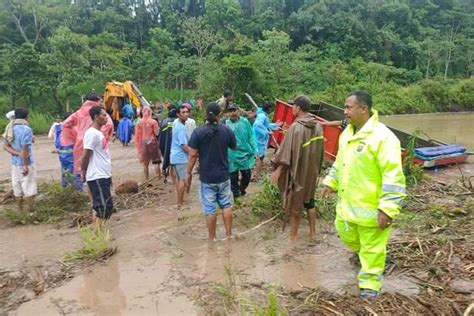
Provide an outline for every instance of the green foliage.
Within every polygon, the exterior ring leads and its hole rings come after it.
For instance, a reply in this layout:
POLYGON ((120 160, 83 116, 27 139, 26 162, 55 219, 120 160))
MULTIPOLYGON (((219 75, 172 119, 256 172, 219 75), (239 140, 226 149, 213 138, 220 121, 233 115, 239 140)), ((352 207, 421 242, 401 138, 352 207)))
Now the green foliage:
MULTIPOLYGON (((465 227, 472 222, 474 214, 473 204, 472 203, 464 208, 455 207, 438 204, 428 204, 421 210, 415 211, 408 209, 405 211, 400 213, 400 217, 396 221, 397 224, 407 230, 422 231, 437 229, 442 228, 442 230, 448 231, 454 228, 465 227)), ((413 199, 409 194, 408 199, 408 205, 410 205, 410 199, 413 199)))
POLYGON ((263 306, 260 302, 256 302, 248 299, 241 299, 241 303, 242 309, 241 314, 246 315, 271 316, 278 316, 289 315, 288 311, 279 303, 276 287, 269 287, 267 290, 267 294, 266 301, 263 306))
POLYGON ((422 90, 422 95, 426 98, 429 103, 434 105, 439 111, 448 110, 450 109, 450 99, 449 86, 444 82, 440 80, 434 80, 428 79, 430 80, 424 80, 420 83, 422 90))
POLYGON ((237 297, 237 291, 235 277, 233 272, 230 266, 226 265, 224 267, 224 282, 217 284, 216 289, 218 293, 223 299, 224 305, 227 309, 234 303, 237 297))
POLYGON ((33 112, 28 115, 28 121, 30 125, 30 126, 35 134, 47 134, 51 126, 54 121, 54 117, 48 114, 35 112, 33 112))
POLYGON ((74 191, 73 186, 62 187, 59 183, 54 182, 39 185, 39 192, 34 201, 31 210, 27 211, 10 210, 6 210, 5 215, 14 222, 20 224, 30 224, 49 223, 56 222, 62 219, 68 214, 82 212, 86 210, 88 205, 88 198, 86 194, 74 191))
POLYGON ((420 136, 420 131, 416 130, 411 136, 406 149, 405 150, 405 155, 403 158, 403 170, 406 180, 406 184, 409 186, 415 185, 422 179, 424 174, 423 170, 423 166, 414 162, 415 158, 416 138, 420 136))
POLYGON ((165 1, 110 1, 106 2, 76 1, 24 1, 12 0, 10 5, 0 6, 0 56, 3 62, 0 66, 0 113, 16 106, 25 106, 40 113, 58 113, 77 108, 82 96, 94 88, 100 92, 108 80, 133 80, 149 100, 168 98, 173 102, 191 97, 196 92, 210 100, 216 100, 225 88, 232 89, 237 102, 246 103, 242 93, 247 92, 260 99, 290 98, 299 93, 311 95, 316 101, 323 100, 340 106, 348 92, 357 88, 369 89, 377 101, 375 105, 382 114, 459 110, 473 110, 473 70, 472 55, 474 44, 472 38, 474 10, 469 1, 427 2, 394 2, 338 0, 320 1, 251 1, 247 0, 165 1))
POLYGON ((64 256, 65 261, 80 260, 94 260, 99 258, 109 251, 110 233, 109 229, 103 227, 99 227, 99 229, 94 229, 84 226, 80 227, 80 231, 83 244, 83 247, 76 251, 68 253, 64 256))
POLYGON ((468 110, 473 111, 474 109, 474 78, 467 79, 458 81, 455 85, 451 87, 452 100, 455 106, 460 109, 468 110))
MULTIPOLYGON (((34 111, 35 112, 30 112, 28 116, 28 120, 29 124, 33 131, 34 135, 43 134, 47 134, 51 126, 54 121, 54 117, 51 115, 34 111)), ((8 119, 3 115, 0 119, 0 131, 3 133, 7 124, 9 123, 8 119)))
POLYGON ((282 218, 283 212, 281 200, 281 195, 279 190, 276 186, 271 184, 269 179, 270 178, 266 177, 263 182, 262 187, 263 185, 262 191, 257 193, 252 196, 250 204, 252 213, 255 217, 267 219, 277 215, 282 218))
POLYGON ((332 222, 335 220, 336 214, 336 210, 337 198, 335 194, 333 194, 326 198, 315 197, 316 205, 317 216, 327 222, 332 222))

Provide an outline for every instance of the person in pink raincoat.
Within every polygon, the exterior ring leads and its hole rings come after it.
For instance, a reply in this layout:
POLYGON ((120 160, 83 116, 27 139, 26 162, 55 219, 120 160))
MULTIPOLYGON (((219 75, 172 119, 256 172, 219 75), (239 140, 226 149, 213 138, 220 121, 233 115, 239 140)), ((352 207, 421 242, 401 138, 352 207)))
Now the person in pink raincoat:
POLYGON ((155 171, 158 177, 161 178, 161 171, 160 167, 161 161, 161 156, 159 148, 159 143, 157 137, 159 129, 159 124, 152 117, 152 110, 148 107, 143 107, 143 116, 139 122, 135 127, 135 142, 140 163, 144 165, 144 171, 145 179, 149 179, 149 167, 150 161, 155 167, 155 171))
MULTIPOLYGON (((79 109, 67 118, 63 123, 61 137, 61 143, 63 146, 74 145, 73 153, 74 163, 74 175, 81 175, 81 161, 84 149, 83 148, 83 138, 85 133, 92 125, 92 120, 89 114, 89 110, 94 106, 100 106, 100 97, 94 92, 87 95, 86 100, 79 109)), ((112 136, 114 131, 113 122, 109 115, 107 117, 107 123, 100 129, 104 135, 104 148, 108 147, 109 141, 112 136)))

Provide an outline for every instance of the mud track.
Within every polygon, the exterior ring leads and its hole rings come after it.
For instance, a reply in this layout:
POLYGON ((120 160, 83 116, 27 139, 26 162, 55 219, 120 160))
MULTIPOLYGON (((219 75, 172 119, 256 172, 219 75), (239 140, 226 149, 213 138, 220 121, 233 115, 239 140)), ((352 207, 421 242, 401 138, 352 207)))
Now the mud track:
MULTIPOLYGON (((197 179, 186 199, 187 209, 178 212, 175 206, 175 196, 172 186, 156 180, 151 184, 157 193, 148 195, 150 201, 141 208, 123 209, 113 216, 111 222, 112 245, 118 249, 115 255, 100 262, 76 265, 62 262, 64 254, 80 247, 80 237, 77 228, 69 228, 69 223, 29 226, 13 226, 0 215, 0 305, 0 314, 25 315, 190 315, 254 313, 255 306, 266 307, 268 294, 275 291, 280 310, 293 314, 403 314, 407 312, 425 314, 461 314, 473 300, 472 275, 472 248, 472 232, 457 231, 454 225, 422 227, 418 232, 406 230, 395 232, 393 240, 401 243, 392 245, 395 266, 386 278, 381 301, 371 304, 357 299, 356 268, 348 261, 352 254, 344 249, 338 239, 331 224, 320 220, 318 224, 318 240, 308 240, 306 222, 302 221, 300 240, 295 243, 288 242, 288 232, 281 232, 281 223, 274 221, 237 239, 212 243, 207 243, 205 223, 200 211, 197 179), (427 240, 443 233, 444 243, 427 240), (465 240, 452 239, 460 233, 465 240), (432 272, 432 268, 439 265, 441 270, 432 272), (420 252, 416 235, 421 245, 420 252)), ((141 167, 137 164, 134 148, 111 144, 115 184, 128 179, 140 180, 141 167)), ((44 182, 58 179, 59 164, 55 155, 50 153, 52 146, 48 140, 40 137, 34 147, 39 176, 44 182)), ((235 212, 235 233, 245 231, 259 223, 249 223, 247 210, 241 208, 235 212)), ((0 182, 9 176, 8 158, 4 153, 0 158, 0 182)), ((462 207, 469 204, 470 195, 462 195, 462 207)), ((223 237, 222 221, 218 220, 218 236, 223 237)), ((260 189, 253 182, 250 193, 260 189)), ((439 172, 435 175, 445 182, 444 175, 439 172)), ((468 164, 465 171, 474 174, 468 164)), ((463 226, 470 222, 462 220, 463 226)), ((417 197, 422 203, 427 200, 417 197)))

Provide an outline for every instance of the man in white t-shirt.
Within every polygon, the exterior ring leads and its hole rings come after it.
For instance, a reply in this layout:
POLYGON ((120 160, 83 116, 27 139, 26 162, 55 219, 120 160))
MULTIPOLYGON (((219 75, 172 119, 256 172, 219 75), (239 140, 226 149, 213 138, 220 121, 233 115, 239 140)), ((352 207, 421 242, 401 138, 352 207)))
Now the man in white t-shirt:
POLYGON ((96 229, 100 228, 110 217, 114 208, 111 193, 111 187, 112 183, 111 178, 111 161, 108 148, 108 143, 105 141, 103 133, 101 131, 101 127, 107 123, 107 114, 105 110, 97 105, 88 110, 93 121, 92 125, 86 132, 83 139, 84 149, 81 165, 81 177, 83 182, 87 182, 93 200, 94 218, 96 229))

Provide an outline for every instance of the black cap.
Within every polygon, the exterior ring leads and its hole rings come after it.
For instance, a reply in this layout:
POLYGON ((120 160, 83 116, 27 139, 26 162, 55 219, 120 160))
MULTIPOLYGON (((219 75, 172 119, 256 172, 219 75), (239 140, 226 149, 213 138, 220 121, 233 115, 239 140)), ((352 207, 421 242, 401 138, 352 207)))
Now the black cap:
POLYGON ((231 105, 230 103, 227 109, 227 111, 236 110, 240 109, 239 108, 239 106, 233 103, 231 105))
POLYGON ((99 101, 100 99, 99 95, 94 91, 96 90, 92 90, 86 97, 86 100, 95 101, 99 101))

